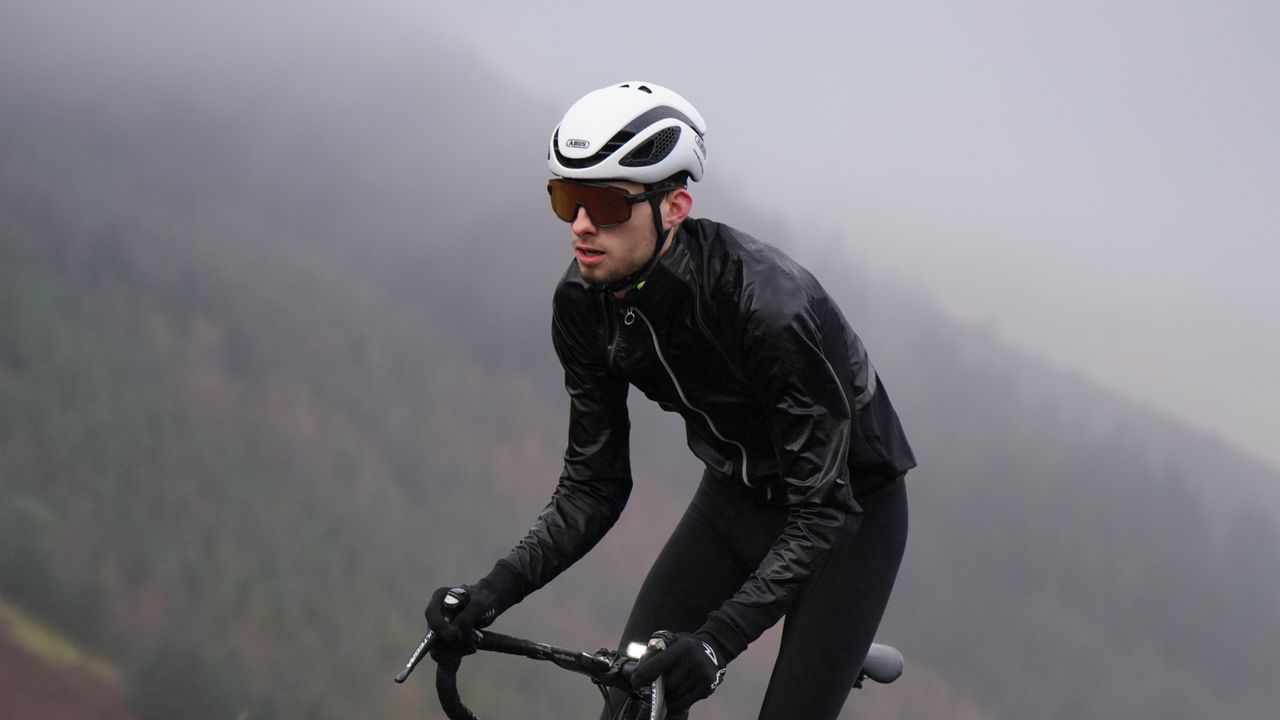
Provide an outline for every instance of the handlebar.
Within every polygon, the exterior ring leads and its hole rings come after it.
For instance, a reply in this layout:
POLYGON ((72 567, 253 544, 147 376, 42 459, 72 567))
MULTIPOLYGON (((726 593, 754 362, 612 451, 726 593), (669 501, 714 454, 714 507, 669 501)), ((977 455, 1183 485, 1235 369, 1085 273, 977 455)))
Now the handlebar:
MULTIPOLYGON (((475 649, 513 655, 550 662, 564 669, 587 676, 598 686, 623 690, 628 696, 628 703, 634 701, 649 709, 648 720, 664 720, 666 714, 664 685, 661 677, 648 687, 638 691, 631 686, 631 674, 647 647, 635 643, 624 653, 602 649, 593 654, 548 645, 489 631, 475 630, 475 649)), ((451 720, 480 720, 462 701, 457 690, 456 675, 462 659, 462 655, 438 655, 437 661, 436 691, 446 716, 451 720)), ((854 684, 855 688, 861 687, 865 678, 884 684, 893 682, 903 673, 904 661, 901 652, 891 646, 873 643, 854 684)), ((435 632, 428 630, 395 681, 402 684, 437 642, 435 632)), ((452 615, 462 609, 467 600, 466 590, 455 588, 445 598, 446 612, 452 615)))
MULTIPOLYGON (((475 649, 514 655, 551 662, 561 668, 588 676, 596 685, 620 689, 649 707, 648 720, 663 720, 666 716, 664 687, 662 677, 640 692, 632 688, 631 675, 640 656, 602 649, 593 654, 571 650, 488 631, 475 630, 475 649)), ((462 701, 457 688, 456 675, 462 659, 461 655, 437 654, 436 690, 443 710, 450 720, 480 720, 462 701)), ((429 629, 395 680, 402 684, 436 643, 436 634, 429 629)), ((453 614, 462 609, 467 599, 465 590, 458 588, 451 591, 445 598, 446 612, 453 614)))

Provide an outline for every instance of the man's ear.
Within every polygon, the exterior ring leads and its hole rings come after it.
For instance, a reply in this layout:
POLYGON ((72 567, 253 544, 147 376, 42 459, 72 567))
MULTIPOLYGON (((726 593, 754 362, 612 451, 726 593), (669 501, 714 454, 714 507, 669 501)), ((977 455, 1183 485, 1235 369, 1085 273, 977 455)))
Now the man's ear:
POLYGON ((693 203, 693 197, 686 188, 678 188, 672 192, 668 198, 664 219, 664 230, 680 225, 690 214, 693 203))

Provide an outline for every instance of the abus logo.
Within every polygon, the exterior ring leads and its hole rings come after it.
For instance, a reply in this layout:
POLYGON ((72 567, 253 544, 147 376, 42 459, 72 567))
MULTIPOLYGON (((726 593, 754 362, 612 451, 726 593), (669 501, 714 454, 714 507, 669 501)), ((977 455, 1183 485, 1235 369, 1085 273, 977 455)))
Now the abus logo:
POLYGON ((582 139, 570 139, 566 141, 566 146, 570 148, 585 149, 590 146, 590 142, 582 139))

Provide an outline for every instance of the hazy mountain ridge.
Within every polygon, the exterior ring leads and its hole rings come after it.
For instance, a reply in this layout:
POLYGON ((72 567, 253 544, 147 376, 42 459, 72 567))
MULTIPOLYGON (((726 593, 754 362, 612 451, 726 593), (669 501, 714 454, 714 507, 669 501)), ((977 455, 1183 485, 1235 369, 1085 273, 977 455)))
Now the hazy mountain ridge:
MULTIPOLYGON (((508 108, 529 106, 481 74, 434 72, 420 88, 434 106, 469 108, 466 117, 494 124, 494 146, 451 153, 460 113, 433 113, 414 102, 361 144, 319 116, 287 146, 261 153, 302 111, 286 98, 263 126, 232 111, 213 127, 201 124, 202 99, 130 94, 130 107, 102 113, 48 88, 4 91, 3 138, 21 138, 0 156, 7 298, 2 347, 4 515, 31 496, 87 528, 55 539, 60 547, 126 529, 132 546, 69 563, 83 592, 119 593, 103 619, 109 633, 152 632, 158 658, 189 657, 187 648, 163 648, 170 619, 189 603, 199 637, 234 633, 227 673, 208 673, 229 688, 255 687, 262 713, 377 715, 375 702, 413 702, 383 684, 415 628, 416 604, 431 584, 473 573, 514 541, 555 481, 563 407, 546 333, 550 289, 568 254, 551 249, 537 160, 545 130, 508 108), (95 382, 95 413, 79 433, 105 446, 89 449, 90 466, 61 470, 23 455, 37 446, 70 453, 76 443, 32 421, 52 402, 65 417, 84 416, 89 395, 57 389, 78 375, 95 382), (31 370, 50 346, 31 343, 42 331, 75 318, 65 340, 93 350, 96 371, 79 367, 74 351, 62 356, 59 378, 43 378, 31 370), (315 667, 319 677, 288 681, 283 648, 317 657, 337 645, 356 657, 315 667), (157 463, 99 478, 92 498, 71 482, 97 477, 102 461, 133 462, 157 463), (141 517, 101 516, 97 510, 126 488, 141 517), (450 534, 473 545, 476 558, 448 557, 450 534), (480 497, 494 504, 460 517, 445 510, 480 497), (380 175, 386 147, 398 149, 389 178, 380 175), (522 153, 535 157, 528 170, 505 172, 522 153), (358 633, 336 629, 354 617, 370 622, 358 633), (140 428, 119 427, 117 413, 143 418, 140 428), (35 307, 49 312, 47 320, 25 326, 35 307), (136 554, 149 536, 164 546, 136 554), (467 93, 476 86, 492 90, 482 101, 467 93), (263 676, 294 684, 263 688, 263 676)), ((858 303, 878 290, 851 270, 860 294, 844 307, 866 335, 923 460, 911 483, 915 527, 902 582, 885 629, 909 654, 1000 717, 1128 714, 1199 717, 1206 707, 1260 718, 1277 643, 1265 632, 1276 608, 1275 525, 1266 515, 1226 525, 1203 509, 1193 472, 1177 459, 1195 439, 1181 430, 1149 430, 1151 418, 941 320, 907 298, 858 303), (1103 669, 1081 692, 1076 675, 1083 666, 1103 669), (1230 647, 1231 657, 1205 656, 1204 647, 1230 647), (1128 668, 1141 662, 1153 675, 1137 679, 1128 668)), ((662 452, 636 456, 637 475, 677 498, 691 487, 688 461, 664 458, 680 434, 665 417, 662 452)), ((556 594, 597 585, 606 558, 630 550, 621 535, 606 542, 556 594)), ((466 67, 449 54, 426 50, 415 67, 466 67)), ((1224 452, 1212 465, 1244 473, 1259 469, 1224 452)), ((639 429, 655 424, 651 411, 637 408, 639 429)), ((195 666, 217 668, 223 657, 195 658, 195 666)), ((619 608, 599 612, 606 630, 619 608)))

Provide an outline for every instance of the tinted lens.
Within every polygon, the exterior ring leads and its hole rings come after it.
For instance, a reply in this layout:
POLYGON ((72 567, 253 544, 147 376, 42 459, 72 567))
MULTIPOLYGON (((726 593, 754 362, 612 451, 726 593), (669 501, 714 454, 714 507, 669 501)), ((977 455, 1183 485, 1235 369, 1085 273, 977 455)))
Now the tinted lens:
POLYGON ((623 223, 631 218, 631 205, 627 200, 628 192, 622 188, 604 185, 591 185, 552 179, 548 185, 552 208, 558 218, 566 222, 573 222, 579 206, 584 207, 591 221, 598 227, 607 227, 623 223))

